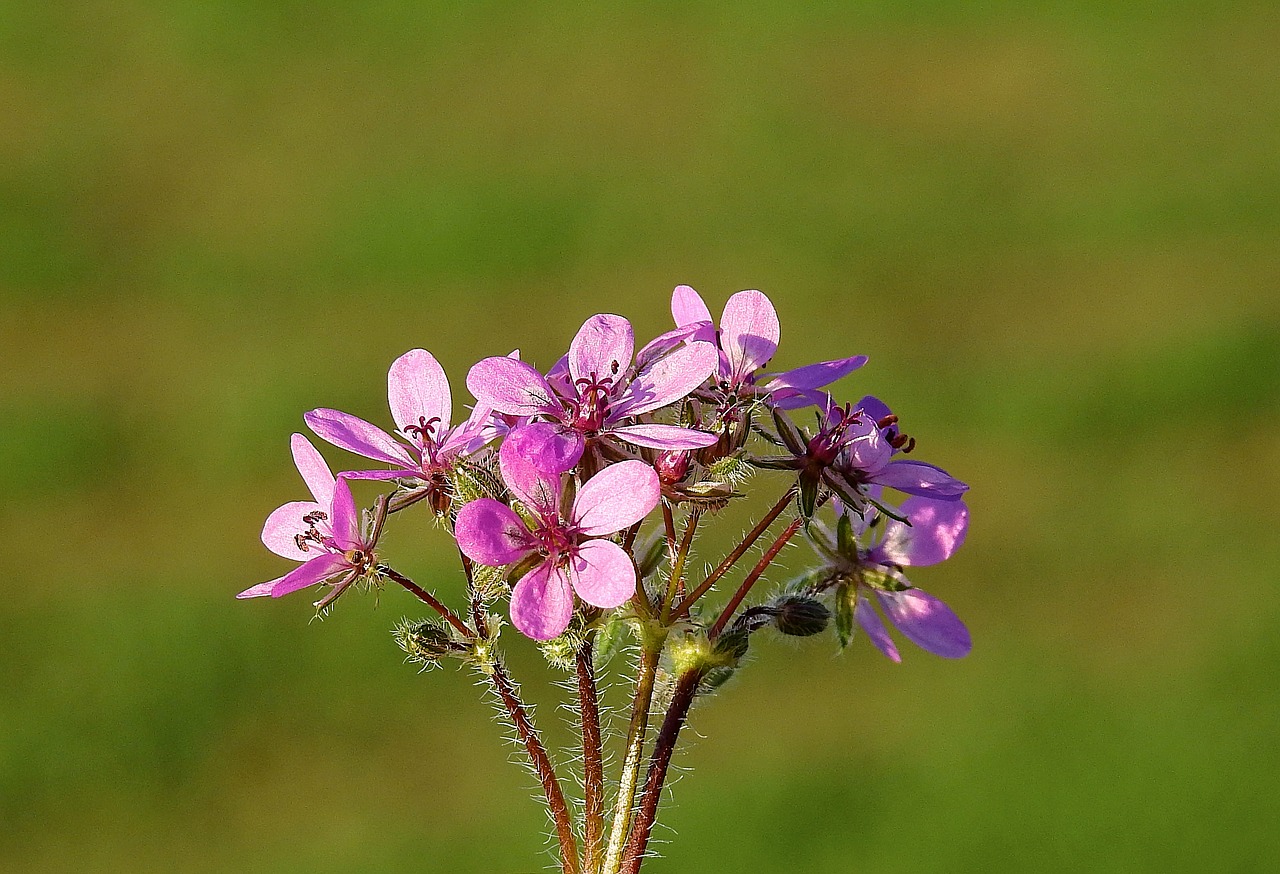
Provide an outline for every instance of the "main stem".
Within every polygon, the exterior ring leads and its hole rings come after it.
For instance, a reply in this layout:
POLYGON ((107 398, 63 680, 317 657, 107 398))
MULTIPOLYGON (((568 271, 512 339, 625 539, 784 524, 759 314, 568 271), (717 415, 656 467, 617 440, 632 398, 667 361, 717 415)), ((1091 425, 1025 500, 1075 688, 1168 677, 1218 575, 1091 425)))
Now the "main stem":
POLYGON ((560 847, 560 859, 562 874, 579 874, 580 869, 576 843, 568 807, 553 767, 513 683, 500 660, 495 657, 488 666, 487 674, 517 731, 518 735, 534 765, 555 824, 560 847))
POLYGON ((684 725, 702 675, 698 668, 683 673, 678 680, 662 726, 655 743, 646 777, 644 790, 633 828, 623 853, 623 865, 619 874, 638 874, 643 861, 661 797, 662 790, 679 733, 684 725))
POLYGON ((585 870, 593 874, 599 870, 602 852, 604 820, 604 787, 602 746, 598 694, 593 667, 593 638, 588 636, 576 653, 576 666, 580 707, 583 759, 584 796, 583 849, 585 870))
POLYGON ((642 650, 632 711, 610 838, 606 852, 603 874, 617 874, 622 860, 623 845, 626 840, 633 812, 641 760, 654 688, 657 666, 661 650, 661 643, 646 642, 642 650))

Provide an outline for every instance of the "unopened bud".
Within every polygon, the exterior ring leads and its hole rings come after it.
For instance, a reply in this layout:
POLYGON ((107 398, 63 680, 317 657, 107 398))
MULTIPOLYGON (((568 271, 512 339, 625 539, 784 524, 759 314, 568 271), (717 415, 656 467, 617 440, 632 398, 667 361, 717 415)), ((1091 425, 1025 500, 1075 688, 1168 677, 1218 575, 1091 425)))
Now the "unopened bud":
POLYGON ((788 594, 776 600, 774 604, 774 623, 780 632, 787 635, 804 637, 820 633, 826 629, 831 619, 831 612, 824 604, 813 598, 788 594))
POLYGON ((407 660, 429 667, 435 666, 444 657, 458 654, 465 650, 466 646, 454 638, 448 629, 437 623, 428 620, 413 622, 406 620, 398 625, 393 632, 399 647, 407 653, 407 660))
POLYGON ((654 465, 660 480, 665 485, 671 485, 681 482, 688 474, 690 459, 688 451, 669 450, 659 454, 655 460, 654 465))

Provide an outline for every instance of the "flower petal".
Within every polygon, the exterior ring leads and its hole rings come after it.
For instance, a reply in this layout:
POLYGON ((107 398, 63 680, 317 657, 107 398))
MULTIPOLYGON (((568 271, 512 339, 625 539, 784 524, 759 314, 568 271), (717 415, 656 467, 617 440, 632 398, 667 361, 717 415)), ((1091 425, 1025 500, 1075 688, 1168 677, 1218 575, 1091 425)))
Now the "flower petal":
POLYGON ((606 535, 630 526, 644 518, 656 507, 660 497, 660 483, 656 471, 647 463, 637 460, 627 460, 607 466, 581 486, 574 501, 571 515, 573 523, 587 536, 606 535))
POLYGON ((611 428, 603 433, 639 446, 664 450, 695 449, 713 445, 719 439, 717 435, 708 432, 664 424, 645 424, 611 428))
POLYGON ((570 375, 573 381, 594 376, 601 379, 608 377, 615 381, 631 366, 634 349, 634 335, 629 321, 620 316, 609 314, 598 314, 588 319, 579 330, 571 343, 568 355, 568 364, 570 375))
MULTIPOLYGON (((315 502, 288 502, 275 509, 266 519, 261 535, 262 542, 274 553, 282 557, 303 562, 315 557, 319 545, 313 545, 305 551, 298 547, 296 537, 306 531, 312 526, 302 521, 304 517, 319 511, 328 516, 329 506, 322 506, 315 502)), ((328 523, 320 523, 315 527, 323 534, 328 534, 330 529, 328 523)))
POLYGON ((291 438, 291 448, 296 467, 318 504, 325 506, 329 505, 332 499, 335 479, 326 461, 305 436, 299 433, 294 433, 291 438))
POLYGON ((511 617, 514 626, 525 635, 536 640, 550 640, 560 635, 568 627, 573 611, 573 598, 569 580, 565 571, 556 567, 549 561, 540 564, 527 573, 516 585, 511 595, 511 617))
POLYGON ((351 566, 341 554, 333 553, 325 553, 311 559, 280 578, 256 585, 238 594, 237 599, 266 596, 279 597, 320 582, 341 572, 350 570, 351 566))
POLYGON ((891 415, 891 409, 883 401, 876 397, 868 395, 862 398, 855 407, 856 410, 860 410, 869 418, 876 423, 887 416, 891 415))
POLYGON ((767 363, 776 351, 780 335, 780 327, 775 309, 767 297, 757 290, 744 290, 736 293, 727 300, 721 322, 721 344, 729 359, 732 379, 735 383, 741 383, 745 377, 767 363))
POLYGON ((764 391, 769 392, 776 398, 793 396, 799 392, 810 391, 824 387, 858 369, 867 363, 868 357, 863 354, 846 358, 816 363, 776 374, 762 387, 764 391))
POLYGON ((901 460, 888 462, 884 467, 868 478, 872 482, 910 494, 944 500, 956 500, 970 488, 964 483, 952 477, 939 467, 922 462, 901 460))
POLYGON ((581 445, 577 446, 576 457, 572 441, 575 434, 550 423, 532 423, 513 430, 507 436, 499 450, 499 464, 503 479, 512 493, 526 506, 544 515, 556 515, 558 511, 561 485, 561 474, 573 466, 581 455, 581 445), (566 459, 572 460, 565 466, 566 459))
POLYGON ((574 589, 582 600, 597 607, 609 609, 625 603, 636 591, 637 577, 635 566, 632 560, 620 546, 610 541, 594 540, 582 544, 578 547, 570 561, 569 568, 570 578, 574 589))
POLYGON ((563 413, 563 405, 541 373, 527 363, 507 357, 498 356, 483 359, 471 368, 466 379, 467 387, 480 403, 501 413, 520 416, 531 416, 540 414, 557 415, 563 413))
POLYGON ((304 420, 314 433, 331 444, 363 456, 398 466, 416 467, 416 461, 404 446, 397 442, 383 430, 360 418, 337 410, 321 408, 304 414, 304 420))
POLYGON ((710 343, 694 341, 655 361, 643 371, 639 372, 628 387, 615 415, 619 417, 640 415, 667 406, 684 398, 704 383, 717 367, 718 352, 710 343))
POLYGON ((459 547, 468 558, 485 565, 497 567, 509 564, 522 558, 531 551, 531 537, 523 521, 508 507, 496 500, 489 498, 481 498, 466 504, 458 511, 454 533, 459 547))
POLYGON ((856 595, 855 618, 859 624, 866 632, 873 643, 882 653, 895 662, 901 662, 901 658, 895 643, 889 635, 878 613, 861 591, 856 595))
POLYGON ((336 483, 331 509, 331 529, 334 540, 338 547, 343 550, 359 549, 363 547, 360 529, 360 518, 351 491, 345 479, 339 478, 336 483))
POLYGON ((681 285, 674 289, 671 302, 671 310, 674 321, 678 327, 684 327, 701 322, 711 323, 713 320, 709 310, 702 298, 691 286, 681 285))
POLYGON ((886 520, 882 541, 871 551, 871 561, 908 566, 926 566, 939 563, 949 558, 964 542, 969 520, 969 510, 963 500, 936 500, 920 497, 909 497, 898 510, 910 520, 910 526, 893 519, 886 520))
POLYGON ((911 641, 926 651, 945 658, 958 658, 966 656, 972 649, 971 637, 965 625, 944 602, 918 589, 909 589, 899 592, 876 591, 877 596, 890 621, 911 641))
POLYGON ((422 349, 413 349, 396 359, 388 371, 388 399, 393 420, 403 433, 408 426, 420 427, 420 419, 429 423, 437 420, 435 434, 439 435, 449 428, 451 413, 451 394, 448 381, 442 367, 430 353, 422 349))

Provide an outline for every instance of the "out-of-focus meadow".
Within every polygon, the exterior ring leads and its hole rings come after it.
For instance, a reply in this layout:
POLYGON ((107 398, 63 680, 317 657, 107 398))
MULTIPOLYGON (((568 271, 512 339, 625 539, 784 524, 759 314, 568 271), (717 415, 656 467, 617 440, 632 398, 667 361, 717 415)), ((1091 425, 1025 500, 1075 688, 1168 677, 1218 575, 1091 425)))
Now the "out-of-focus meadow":
MULTIPOLYGON (((872 363, 840 386, 849 399, 880 392, 933 460, 971 483, 972 531, 955 561, 914 575, 967 619, 977 643, 970 659, 947 663, 912 648, 895 667, 863 641, 838 658, 830 641, 761 645, 751 668, 692 718, 697 733, 657 837, 676 841, 653 871, 1264 871, 1278 859, 1280 536, 1280 11, 1273 3, 883 3, 567 4, 554 11, 507 3, 6 3, 0 8, 0 521, 7 557, 0 617, 0 869, 7 871, 526 871, 544 867, 543 817, 470 678, 451 669, 420 676, 402 662, 387 630, 415 607, 401 591, 345 598, 327 622, 309 622, 310 597, 237 603, 232 594, 283 569, 256 539, 265 513, 302 492, 286 446, 305 409, 331 405, 385 423, 385 367, 405 349, 424 345, 446 365, 461 416, 469 364, 515 347, 546 368, 592 312, 621 312, 649 337, 667 327, 670 288, 689 282, 718 309, 731 291, 758 286, 777 302, 784 330, 777 366, 864 352, 872 363)), ((458 579, 446 538, 421 514, 397 522, 387 551, 407 570, 456 599, 458 579)), ((549 705, 548 673, 513 639, 513 659, 531 697, 549 705)), ((552 708, 539 714, 554 740, 568 739, 552 708)), ((738 515, 722 523, 722 545, 743 529, 738 515)))

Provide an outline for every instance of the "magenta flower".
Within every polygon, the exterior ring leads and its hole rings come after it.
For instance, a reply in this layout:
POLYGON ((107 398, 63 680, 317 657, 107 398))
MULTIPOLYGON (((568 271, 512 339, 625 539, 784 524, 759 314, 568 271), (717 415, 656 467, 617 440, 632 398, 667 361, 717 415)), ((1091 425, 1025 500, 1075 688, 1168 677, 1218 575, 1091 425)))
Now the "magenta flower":
POLYGON ((563 633, 572 618, 574 591, 586 603, 606 609, 619 606, 634 594, 638 579, 633 561, 619 545, 601 538, 640 522, 658 504, 660 491, 657 474, 644 462, 633 460, 609 465, 581 486, 566 513, 561 506, 561 474, 566 468, 556 446, 560 442, 553 425, 540 422, 512 432, 499 450, 500 470, 510 491, 534 516, 530 526, 507 505, 487 497, 465 504, 456 515, 455 534, 459 547, 470 560, 496 567, 532 559, 534 565, 517 583, 511 595, 511 619, 516 628, 532 639, 549 640, 563 633))
POLYGON ((864 569, 873 569, 875 573, 860 573, 857 588, 854 617, 874 644, 891 660, 899 663, 902 657, 871 602, 873 597, 890 621, 906 638, 928 652, 947 658, 959 658, 968 654, 972 646, 970 635, 964 624, 944 602, 910 585, 900 570, 905 566, 927 566, 946 560, 961 546, 967 531, 969 513, 964 501, 940 501, 911 496, 900 506, 900 513, 910 520, 910 525, 891 519, 885 521, 881 538, 860 557, 864 569))
POLYGON ((812 364, 777 374, 760 384, 758 371, 767 364, 777 350, 780 336, 780 326, 776 311, 768 297, 758 290, 740 291, 731 296, 724 306, 719 332, 715 327, 709 310, 700 295, 692 287, 681 285, 674 290, 671 305, 673 318, 680 328, 695 328, 694 338, 718 344, 720 352, 717 388, 721 405, 729 405, 739 399, 767 398, 773 406, 789 409, 813 405, 822 398, 817 390, 863 366, 869 359, 862 355, 812 364))
POLYGON ((378 531, 362 534, 359 516, 350 490, 344 479, 335 479, 324 459, 303 434, 293 434, 291 444, 295 464, 315 500, 289 502, 274 510, 266 521, 260 538, 273 553, 303 563, 283 576, 254 586, 238 594, 237 598, 268 596, 279 597, 317 583, 328 582, 335 588, 316 606, 327 605, 349 585, 375 567, 374 547, 378 531))
POLYGON ((502 357, 486 358, 471 368, 466 383, 480 404, 502 414, 540 419, 552 423, 566 446, 562 455, 580 457, 589 440, 607 441, 620 440, 634 445, 662 449, 693 449, 716 443, 715 435, 674 425, 638 422, 637 418, 682 400, 706 380, 715 367, 716 352, 710 343, 694 341, 678 345, 661 355, 648 356, 633 370, 634 335, 629 321, 617 315, 600 314, 587 320, 574 338, 565 363, 568 378, 551 381, 525 362, 502 357))
POLYGON ((304 420, 317 435, 335 446, 390 465, 390 469, 363 470, 344 473, 346 478, 382 480, 408 478, 420 480, 427 484, 439 504, 447 490, 445 475, 460 458, 478 451, 496 432, 486 429, 491 412, 480 408, 463 424, 451 429, 451 396, 449 384, 442 368, 430 353, 421 349, 414 349, 399 357, 391 366, 388 373, 389 404, 400 440, 359 417, 336 410, 321 408, 305 413, 304 420))

